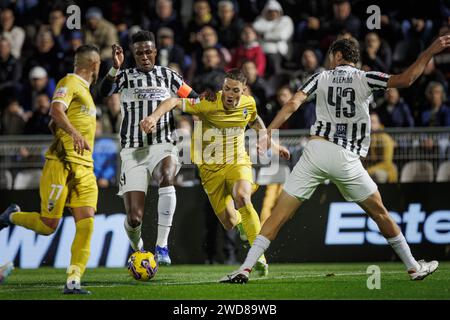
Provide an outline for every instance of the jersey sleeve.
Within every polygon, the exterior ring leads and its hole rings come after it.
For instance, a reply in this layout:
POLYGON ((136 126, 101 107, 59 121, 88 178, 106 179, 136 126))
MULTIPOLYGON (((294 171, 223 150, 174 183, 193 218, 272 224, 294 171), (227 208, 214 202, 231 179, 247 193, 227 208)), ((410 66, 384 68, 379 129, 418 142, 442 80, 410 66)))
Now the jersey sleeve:
POLYGON ((202 114, 202 101, 198 98, 192 99, 194 98, 183 98, 182 101, 182 111, 193 115, 199 115, 201 112, 202 114))
POLYGON ((119 93, 124 89, 126 84, 127 84, 126 72, 124 70, 120 70, 115 79, 114 84, 113 93, 119 93))
POLYGON ((382 90, 388 89, 387 88, 387 83, 390 77, 390 75, 381 72, 375 71, 365 72, 365 76, 367 83, 367 84, 371 91, 382 90))
POLYGON ((68 109, 74 95, 74 91, 75 86, 70 84, 70 81, 66 78, 62 78, 58 83, 55 89, 52 100, 52 105, 54 102, 58 102, 64 105, 66 110, 68 109))
POLYGON ((187 84, 184 81, 181 75, 180 75, 176 72, 170 69, 168 69, 171 74, 171 78, 170 88, 172 92, 176 95, 181 98, 197 98, 190 95, 193 93, 193 89, 187 84))
POLYGON ((257 110, 255 98, 251 97, 251 101, 250 114, 250 118, 249 122, 254 122, 256 119, 258 115, 257 110))
POLYGON ((298 91, 302 91, 304 93, 308 96, 309 96, 315 93, 317 89, 318 85, 318 77, 320 73, 321 72, 319 72, 312 75, 298 90, 298 91))

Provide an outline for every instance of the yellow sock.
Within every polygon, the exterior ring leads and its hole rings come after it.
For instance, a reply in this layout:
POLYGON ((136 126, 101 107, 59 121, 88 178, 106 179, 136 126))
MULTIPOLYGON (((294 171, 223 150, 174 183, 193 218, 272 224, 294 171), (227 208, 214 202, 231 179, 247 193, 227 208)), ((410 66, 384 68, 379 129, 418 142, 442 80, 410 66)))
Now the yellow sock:
POLYGON ((26 228, 32 230, 41 235, 51 235, 54 231, 53 229, 43 223, 40 218, 40 214, 36 212, 16 212, 10 215, 10 219, 13 224, 21 226, 26 228))
MULTIPOLYGON (((90 254, 90 243, 93 231, 94 223, 94 219, 95 218, 91 217, 80 220, 76 223, 76 232, 75 237, 72 244, 71 251, 71 267, 75 266, 79 268, 80 277, 82 276, 85 270, 90 254)), ((76 267, 71 269, 77 269, 76 267)))
POLYGON ((238 209, 241 216, 243 227, 247 236, 247 237, 251 246, 259 233, 261 228, 259 217, 252 204, 250 203, 245 206, 238 209))

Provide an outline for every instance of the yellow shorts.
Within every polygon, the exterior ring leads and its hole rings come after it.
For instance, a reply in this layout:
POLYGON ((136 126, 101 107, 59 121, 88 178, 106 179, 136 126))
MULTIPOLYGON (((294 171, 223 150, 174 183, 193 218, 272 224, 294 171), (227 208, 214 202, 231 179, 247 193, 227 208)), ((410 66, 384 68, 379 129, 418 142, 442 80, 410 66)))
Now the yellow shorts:
POLYGON ((49 218, 61 218, 63 213, 64 207, 76 208, 85 206, 94 208, 95 212, 97 209, 98 189, 95 175, 92 167, 88 167, 78 164, 70 162, 62 162, 58 160, 47 159, 44 166, 40 183, 41 211, 41 216, 49 218))
POLYGON ((199 167, 200 176, 202 183, 204 189, 216 214, 217 215, 222 213, 226 208, 228 203, 233 200, 232 195, 233 187, 236 182, 240 180, 247 180, 253 185, 253 193, 259 187, 253 182, 252 165, 233 164, 225 165, 222 169, 215 171, 208 170, 201 167, 199 167))

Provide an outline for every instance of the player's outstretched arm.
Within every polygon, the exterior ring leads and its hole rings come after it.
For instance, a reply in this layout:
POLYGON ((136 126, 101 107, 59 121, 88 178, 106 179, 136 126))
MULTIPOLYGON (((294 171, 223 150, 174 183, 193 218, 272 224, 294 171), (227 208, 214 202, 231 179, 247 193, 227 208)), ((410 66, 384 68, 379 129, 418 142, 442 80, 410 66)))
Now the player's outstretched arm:
POLYGON ((446 48, 450 47, 450 35, 445 35, 438 38, 424 51, 420 55, 415 62, 404 71, 400 74, 396 75, 392 75, 389 79, 387 83, 387 87, 394 88, 403 88, 411 86, 414 81, 423 73, 425 67, 434 55, 440 52, 446 48))
POLYGON ((253 122, 249 123, 249 127, 257 131, 259 136, 258 149, 259 152, 262 153, 266 152, 270 148, 276 153, 280 155, 283 158, 288 160, 290 157, 290 153, 288 149, 274 142, 271 138, 267 133, 267 129, 259 114, 253 122))
POLYGON ((115 84, 116 76, 119 70, 123 63, 124 59, 124 55, 122 47, 117 44, 113 44, 112 47, 113 66, 108 73, 102 80, 100 84, 100 95, 103 97, 110 96, 115 90, 116 82, 115 84))
POLYGON ((302 103, 306 100, 307 96, 303 91, 297 91, 293 97, 287 102, 277 114, 276 116, 267 129, 268 129, 269 132, 270 130, 279 128, 284 122, 288 120, 293 113, 300 107, 302 103))
POLYGON ((178 98, 172 98, 167 99, 160 103, 160 104, 155 110, 152 114, 140 121, 140 126, 142 131, 148 133, 154 130, 158 121, 162 116, 176 107, 182 108, 182 99, 178 98))
POLYGON ((54 121, 55 125, 63 130, 72 137, 74 145, 74 150, 79 154, 83 155, 85 149, 91 151, 91 148, 86 140, 79 132, 70 122, 65 112, 65 107, 62 103, 58 102, 53 102, 50 109, 50 114, 52 121, 54 121))

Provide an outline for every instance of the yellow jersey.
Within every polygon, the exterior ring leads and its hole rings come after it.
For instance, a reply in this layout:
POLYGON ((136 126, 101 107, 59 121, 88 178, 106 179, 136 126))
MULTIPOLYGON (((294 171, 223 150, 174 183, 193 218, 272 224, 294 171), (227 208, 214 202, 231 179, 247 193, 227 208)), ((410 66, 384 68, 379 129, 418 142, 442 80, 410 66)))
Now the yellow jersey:
POLYGON ((242 96, 237 107, 230 110, 225 109, 222 102, 222 93, 220 90, 216 95, 216 101, 213 102, 205 100, 193 99, 182 99, 182 108, 184 112, 198 116, 201 121, 197 121, 194 125, 194 131, 192 135, 191 146, 191 158, 193 162, 203 169, 215 171, 220 170, 224 165, 231 164, 240 164, 251 165, 250 158, 245 149, 245 130, 249 122, 255 121, 257 114, 256 103, 253 97, 245 95, 242 96))
MULTIPOLYGON (((96 126, 96 108, 93 99, 89 90, 89 82, 88 82, 76 74, 72 73, 62 78, 58 83, 53 96, 52 102, 61 102, 66 108, 66 113, 70 122, 80 133, 86 140, 93 151, 96 126)), ((55 137, 53 142, 46 154, 46 159, 53 159, 75 163, 90 167, 93 167, 92 151, 84 150, 83 156, 74 151, 73 141, 70 135, 66 133, 62 128, 56 128, 55 137)))

